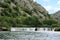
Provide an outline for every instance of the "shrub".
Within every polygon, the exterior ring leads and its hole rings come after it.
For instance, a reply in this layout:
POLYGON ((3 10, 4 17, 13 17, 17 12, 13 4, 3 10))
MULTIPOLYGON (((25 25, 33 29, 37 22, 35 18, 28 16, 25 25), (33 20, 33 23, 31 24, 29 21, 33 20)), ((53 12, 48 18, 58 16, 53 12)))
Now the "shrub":
POLYGON ((32 15, 32 11, 29 9, 25 7, 24 7, 21 9, 30 15, 32 15))
POLYGON ((4 2, 0 2, 0 7, 7 8, 9 7, 9 4, 4 2))

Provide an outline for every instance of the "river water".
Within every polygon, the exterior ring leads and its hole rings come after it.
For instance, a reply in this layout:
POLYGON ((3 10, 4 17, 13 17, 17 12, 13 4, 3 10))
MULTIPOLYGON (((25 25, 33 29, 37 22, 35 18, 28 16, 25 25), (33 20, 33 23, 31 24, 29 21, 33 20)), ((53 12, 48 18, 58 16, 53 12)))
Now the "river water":
POLYGON ((0 40, 60 40, 60 32, 56 32, 48 31, 40 31, 42 32, 38 31, 22 31, 16 32, 18 31, 13 32, 8 31, 4 32, 0 32, 0 40))

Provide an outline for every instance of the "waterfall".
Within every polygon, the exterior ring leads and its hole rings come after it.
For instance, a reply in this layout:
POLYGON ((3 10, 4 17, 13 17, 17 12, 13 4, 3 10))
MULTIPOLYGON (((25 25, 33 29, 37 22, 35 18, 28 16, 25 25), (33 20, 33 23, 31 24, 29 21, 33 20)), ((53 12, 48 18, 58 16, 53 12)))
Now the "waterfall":
POLYGON ((54 28, 37 28, 37 31, 54 31, 54 28))
POLYGON ((54 28, 11 28, 11 31, 54 31, 54 28))
POLYGON ((11 28, 11 31, 35 31, 35 28, 11 28))

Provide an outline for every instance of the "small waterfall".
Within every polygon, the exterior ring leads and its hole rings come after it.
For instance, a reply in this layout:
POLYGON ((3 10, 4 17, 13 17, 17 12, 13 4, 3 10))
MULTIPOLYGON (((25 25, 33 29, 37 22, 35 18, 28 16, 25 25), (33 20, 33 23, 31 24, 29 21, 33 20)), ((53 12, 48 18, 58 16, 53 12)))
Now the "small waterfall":
POLYGON ((54 28, 11 28, 11 31, 54 31, 54 28))
POLYGON ((11 28, 11 31, 35 31, 35 28, 11 28))
POLYGON ((37 31, 54 31, 54 28, 37 28, 37 31))

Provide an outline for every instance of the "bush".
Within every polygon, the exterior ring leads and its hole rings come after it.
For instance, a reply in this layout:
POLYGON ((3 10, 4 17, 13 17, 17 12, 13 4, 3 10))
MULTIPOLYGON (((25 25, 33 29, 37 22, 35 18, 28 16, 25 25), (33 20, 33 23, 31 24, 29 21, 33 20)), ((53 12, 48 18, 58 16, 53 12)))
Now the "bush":
POLYGON ((25 7, 24 7, 21 9, 30 15, 32 15, 32 10, 29 9, 25 7))
POLYGON ((60 31, 60 27, 56 27, 55 30, 56 31, 60 31))
POLYGON ((5 0, 3 1, 10 4, 11 2, 11 0, 5 0))
POLYGON ((9 4, 4 2, 0 2, 0 7, 7 8, 9 7, 9 4))
POLYGON ((33 16, 32 17, 28 17, 23 21, 24 25, 28 25, 32 26, 37 27, 43 24, 39 21, 39 19, 33 16))
POLYGON ((37 13, 38 10, 35 8, 33 8, 33 11, 37 13))
POLYGON ((43 19, 43 24, 48 25, 51 27, 52 26, 53 27, 55 27, 53 26, 58 24, 58 21, 54 19, 45 19, 44 21, 43 19))

